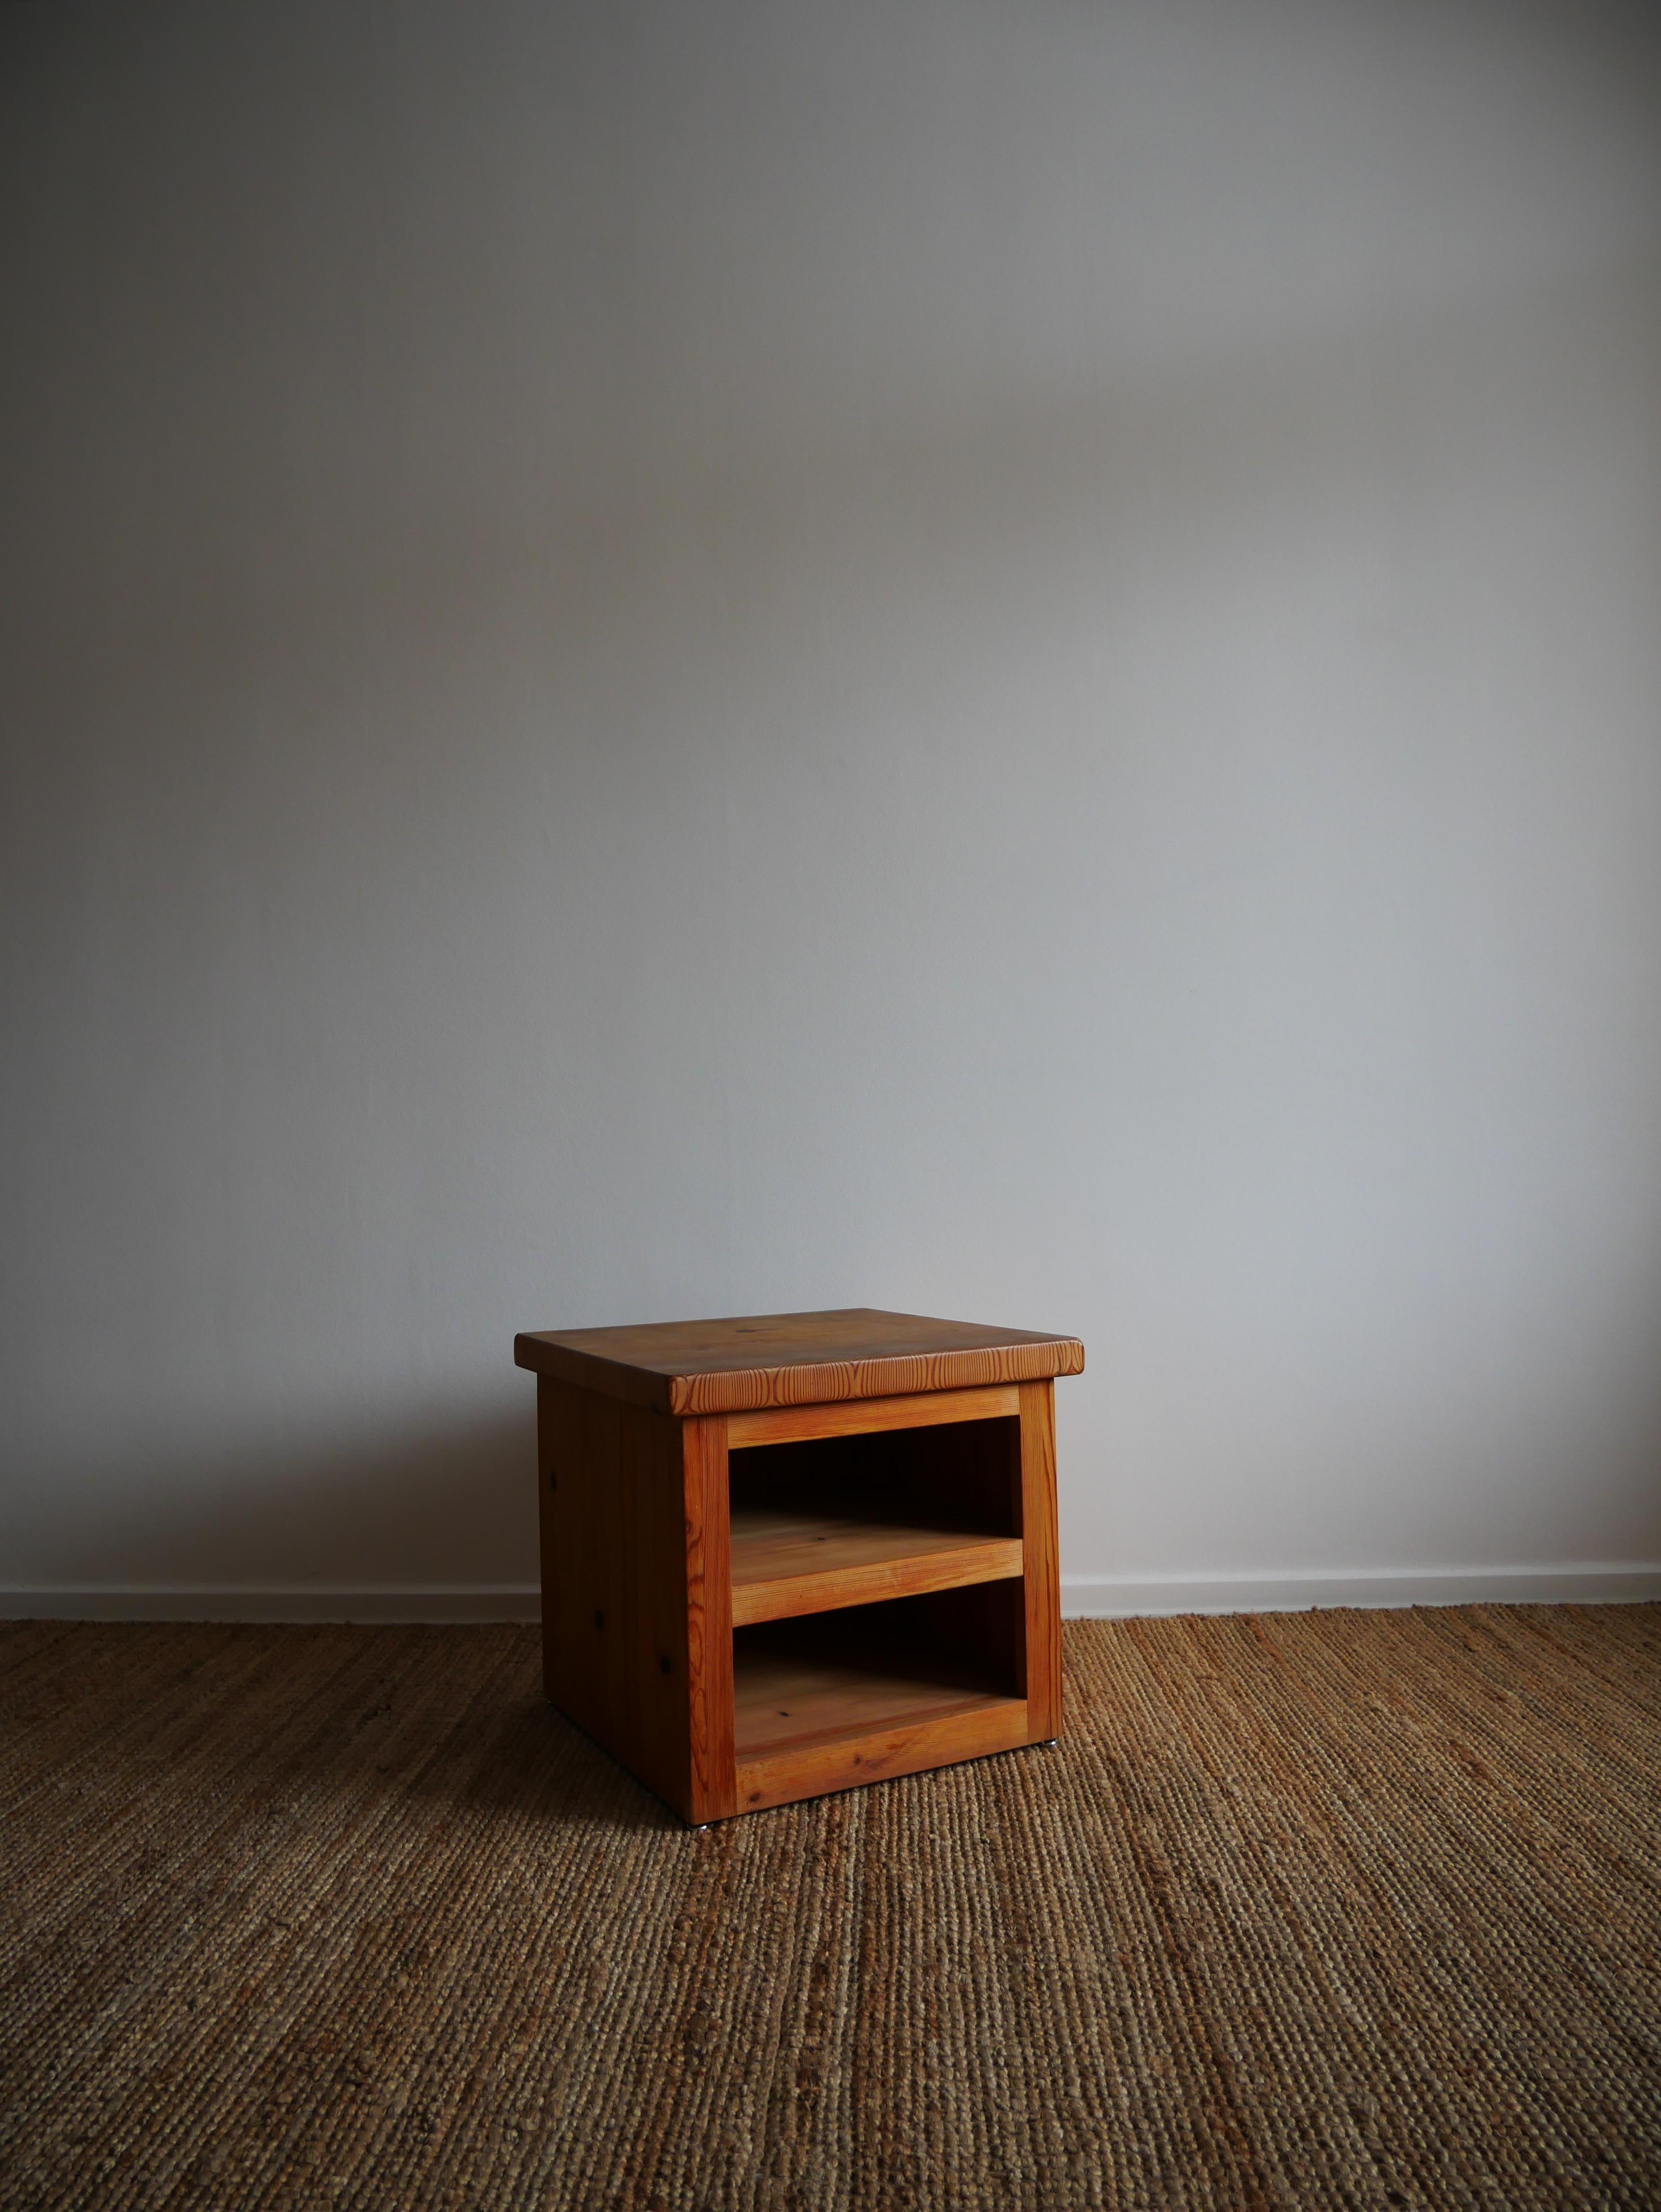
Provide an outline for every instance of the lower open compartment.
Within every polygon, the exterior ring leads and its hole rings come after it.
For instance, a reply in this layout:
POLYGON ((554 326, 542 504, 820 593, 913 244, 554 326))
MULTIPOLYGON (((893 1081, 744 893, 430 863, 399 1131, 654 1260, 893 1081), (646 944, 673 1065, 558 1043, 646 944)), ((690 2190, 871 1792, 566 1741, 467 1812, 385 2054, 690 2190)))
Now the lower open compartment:
POLYGON ((1022 1583, 1013 1578, 739 1628, 733 1634, 738 1810, 751 1810, 1013 1747, 1029 1740, 1022 1677, 1022 1583))

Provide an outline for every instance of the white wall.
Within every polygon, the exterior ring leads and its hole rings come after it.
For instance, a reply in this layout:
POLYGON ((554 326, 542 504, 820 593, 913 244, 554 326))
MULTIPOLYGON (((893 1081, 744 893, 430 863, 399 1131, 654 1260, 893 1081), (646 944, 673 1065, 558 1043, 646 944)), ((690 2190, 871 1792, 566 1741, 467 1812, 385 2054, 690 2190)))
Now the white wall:
POLYGON ((600 7, 284 4, 0 10, 5 994, 3 1561, 11 1610, 250 1606, 514 1608, 534 1575, 530 1380, 508 1364, 514 1329, 862 1302, 1080 1332, 1090 1367, 1060 1394, 1065 1564, 1075 1606, 1265 1601, 1281 1596, 1661 1589, 1661 64, 1645 10, 1373 0, 600 7))

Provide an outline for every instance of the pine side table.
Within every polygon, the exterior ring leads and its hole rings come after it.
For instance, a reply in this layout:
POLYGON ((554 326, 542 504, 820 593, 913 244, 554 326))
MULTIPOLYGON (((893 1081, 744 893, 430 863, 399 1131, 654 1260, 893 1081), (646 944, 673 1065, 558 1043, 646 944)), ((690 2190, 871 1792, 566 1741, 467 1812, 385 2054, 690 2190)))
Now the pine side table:
POLYGON ((545 1685, 550 1699, 691 1823, 703 1823, 1054 1738, 1062 1726, 1053 1377, 1083 1370, 1077 1339, 861 1310, 518 1335, 515 1363, 537 1373, 545 1685))

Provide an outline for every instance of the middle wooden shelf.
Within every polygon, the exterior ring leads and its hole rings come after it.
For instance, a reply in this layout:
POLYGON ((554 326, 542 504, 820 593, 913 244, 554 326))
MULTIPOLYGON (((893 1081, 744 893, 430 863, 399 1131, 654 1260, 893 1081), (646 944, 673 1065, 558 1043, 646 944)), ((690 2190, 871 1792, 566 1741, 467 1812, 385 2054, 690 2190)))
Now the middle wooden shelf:
POLYGON ((1019 1537, 817 1510, 734 1504, 731 1521, 732 1615, 734 1627, 1015 1577, 1023 1573, 1023 1546, 1019 1537))

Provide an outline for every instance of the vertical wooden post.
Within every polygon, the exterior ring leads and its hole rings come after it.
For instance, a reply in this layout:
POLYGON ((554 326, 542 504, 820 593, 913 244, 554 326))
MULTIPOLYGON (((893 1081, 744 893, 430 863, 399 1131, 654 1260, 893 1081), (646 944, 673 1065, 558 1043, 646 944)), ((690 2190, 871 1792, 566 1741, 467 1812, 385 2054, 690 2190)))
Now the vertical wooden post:
POLYGON ((1057 1736, 1062 1726, 1062 1695, 1053 1381, 1044 1380, 1019 1384, 1020 1474, 1020 1526, 1023 1542, 1025 1607, 1025 1686, 1031 1741, 1043 1741, 1057 1736))
POLYGON ((690 1756, 690 1818, 697 1823, 729 1816, 736 1810, 737 1796, 727 1416, 685 1419, 681 1424, 682 1469, 684 1506, 690 1756))

